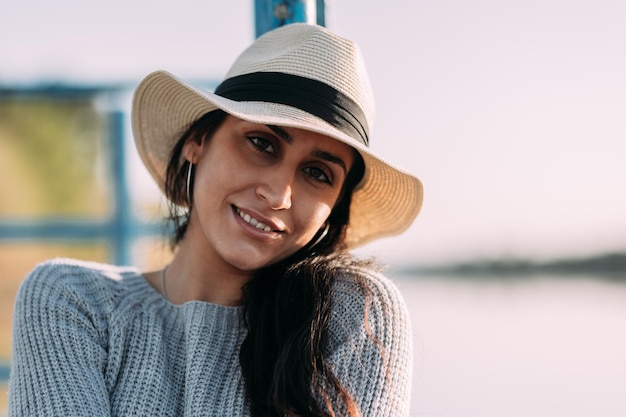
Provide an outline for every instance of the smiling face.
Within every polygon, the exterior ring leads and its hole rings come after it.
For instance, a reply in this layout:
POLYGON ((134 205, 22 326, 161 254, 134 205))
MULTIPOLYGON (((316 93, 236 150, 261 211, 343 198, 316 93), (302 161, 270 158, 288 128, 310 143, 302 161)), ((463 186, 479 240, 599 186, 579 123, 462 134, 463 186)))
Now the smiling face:
POLYGON ((211 137, 188 141, 183 150, 185 157, 194 163, 193 204, 188 228, 182 243, 190 247, 207 262, 216 267, 250 272, 284 259, 306 245, 324 224, 340 196, 347 174, 353 163, 354 155, 351 147, 324 135, 295 128, 276 127, 252 123, 228 116, 211 137))

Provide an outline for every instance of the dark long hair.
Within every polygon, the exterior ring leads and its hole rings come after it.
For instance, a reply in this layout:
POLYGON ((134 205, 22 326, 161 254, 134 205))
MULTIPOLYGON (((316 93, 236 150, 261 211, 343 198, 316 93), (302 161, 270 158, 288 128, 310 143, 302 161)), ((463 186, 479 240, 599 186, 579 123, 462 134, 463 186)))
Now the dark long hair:
MULTIPOLYGON (((371 261, 361 261, 351 256, 343 246, 353 189, 363 176, 364 166, 362 159, 355 150, 355 161, 346 178, 342 192, 327 221, 327 232, 313 238, 313 242, 286 259, 257 271, 243 289, 244 318, 248 333, 240 349, 239 357, 252 417, 270 417, 299 416, 332 417, 338 414, 352 416, 359 415, 358 407, 342 383, 333 372, 323 353, 327 340, 332 308, 333 288, 337 275, 345 271, 372 266, 371 261)), ((225 119, 226 113, 218 110, 206 114, 193 123, 181 137, 173 149, 167 169, 165 190, 170 203, 170 218, 174 223, 173 246, 184 237, 192 208, 180 208, 187 202, 186 189, 186 174, 189 162, 182 158, 183 145, 190 140, 209 139, 225 119)))

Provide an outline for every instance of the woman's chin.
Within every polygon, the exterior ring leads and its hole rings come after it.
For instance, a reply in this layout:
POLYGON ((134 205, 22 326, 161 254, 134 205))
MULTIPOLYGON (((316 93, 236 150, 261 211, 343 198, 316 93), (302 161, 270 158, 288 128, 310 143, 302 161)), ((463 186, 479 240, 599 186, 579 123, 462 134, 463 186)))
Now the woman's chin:
POLYGON ((256 248, 239 248, 235 251, 231 251, 229 255, 224 256, 224 259, 232 266, 241 271, 251 272, 270 266, 287 258, 300 249, 299 247, 297 248, 291 248, 287 251, 281 252, 277 252, 275 249, 270 251, 256 248))

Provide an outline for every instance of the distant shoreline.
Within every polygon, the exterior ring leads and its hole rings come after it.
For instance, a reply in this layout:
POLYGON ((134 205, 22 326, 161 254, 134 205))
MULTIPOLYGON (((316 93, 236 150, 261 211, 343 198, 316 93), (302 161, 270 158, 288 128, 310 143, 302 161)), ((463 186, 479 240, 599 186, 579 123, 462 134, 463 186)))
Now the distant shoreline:
POLYGON ((598 275, 604 278, 620 280, 626 280, 626 253, 610 253, 584 258, 575 258, 555 260, 542 262, 530 260, 509 259, 493 260, 485 260, 455 263, 447 265, 420 265, 401 267, 396 270, 402 274, 423 275, 452 275, 473 277, 510 276, 544 274, 565 275, 569 276, 574 275, 591 274, 598 275))

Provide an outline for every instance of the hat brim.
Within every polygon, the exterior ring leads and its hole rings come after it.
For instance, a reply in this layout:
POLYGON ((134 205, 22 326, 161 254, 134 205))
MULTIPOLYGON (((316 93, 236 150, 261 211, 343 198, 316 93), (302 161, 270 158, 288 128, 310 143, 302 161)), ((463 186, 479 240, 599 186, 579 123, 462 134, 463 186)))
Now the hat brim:
POLYGON ((147 169, 163 192, 165 181, 165 172, 171 150, 182 134, 193 122, 206 113, 218 109, 241 119, 255 123, 298 128, 324 134, 355 148, 363 157, 365 164, 365 175, 353 193, 345 244, 351 249, 381 237, 399 234, 407 229, 419 213, 423 199, 423 186, 420 179, 393 166, 371 152, 368 148, 321 119, 294 107, 270 102, 238 102, 195 88, 184 81, 164 71, 158 71, 150 74, 141 81, 134 93, 132 111, 132 127, 138 152, 147 169))

